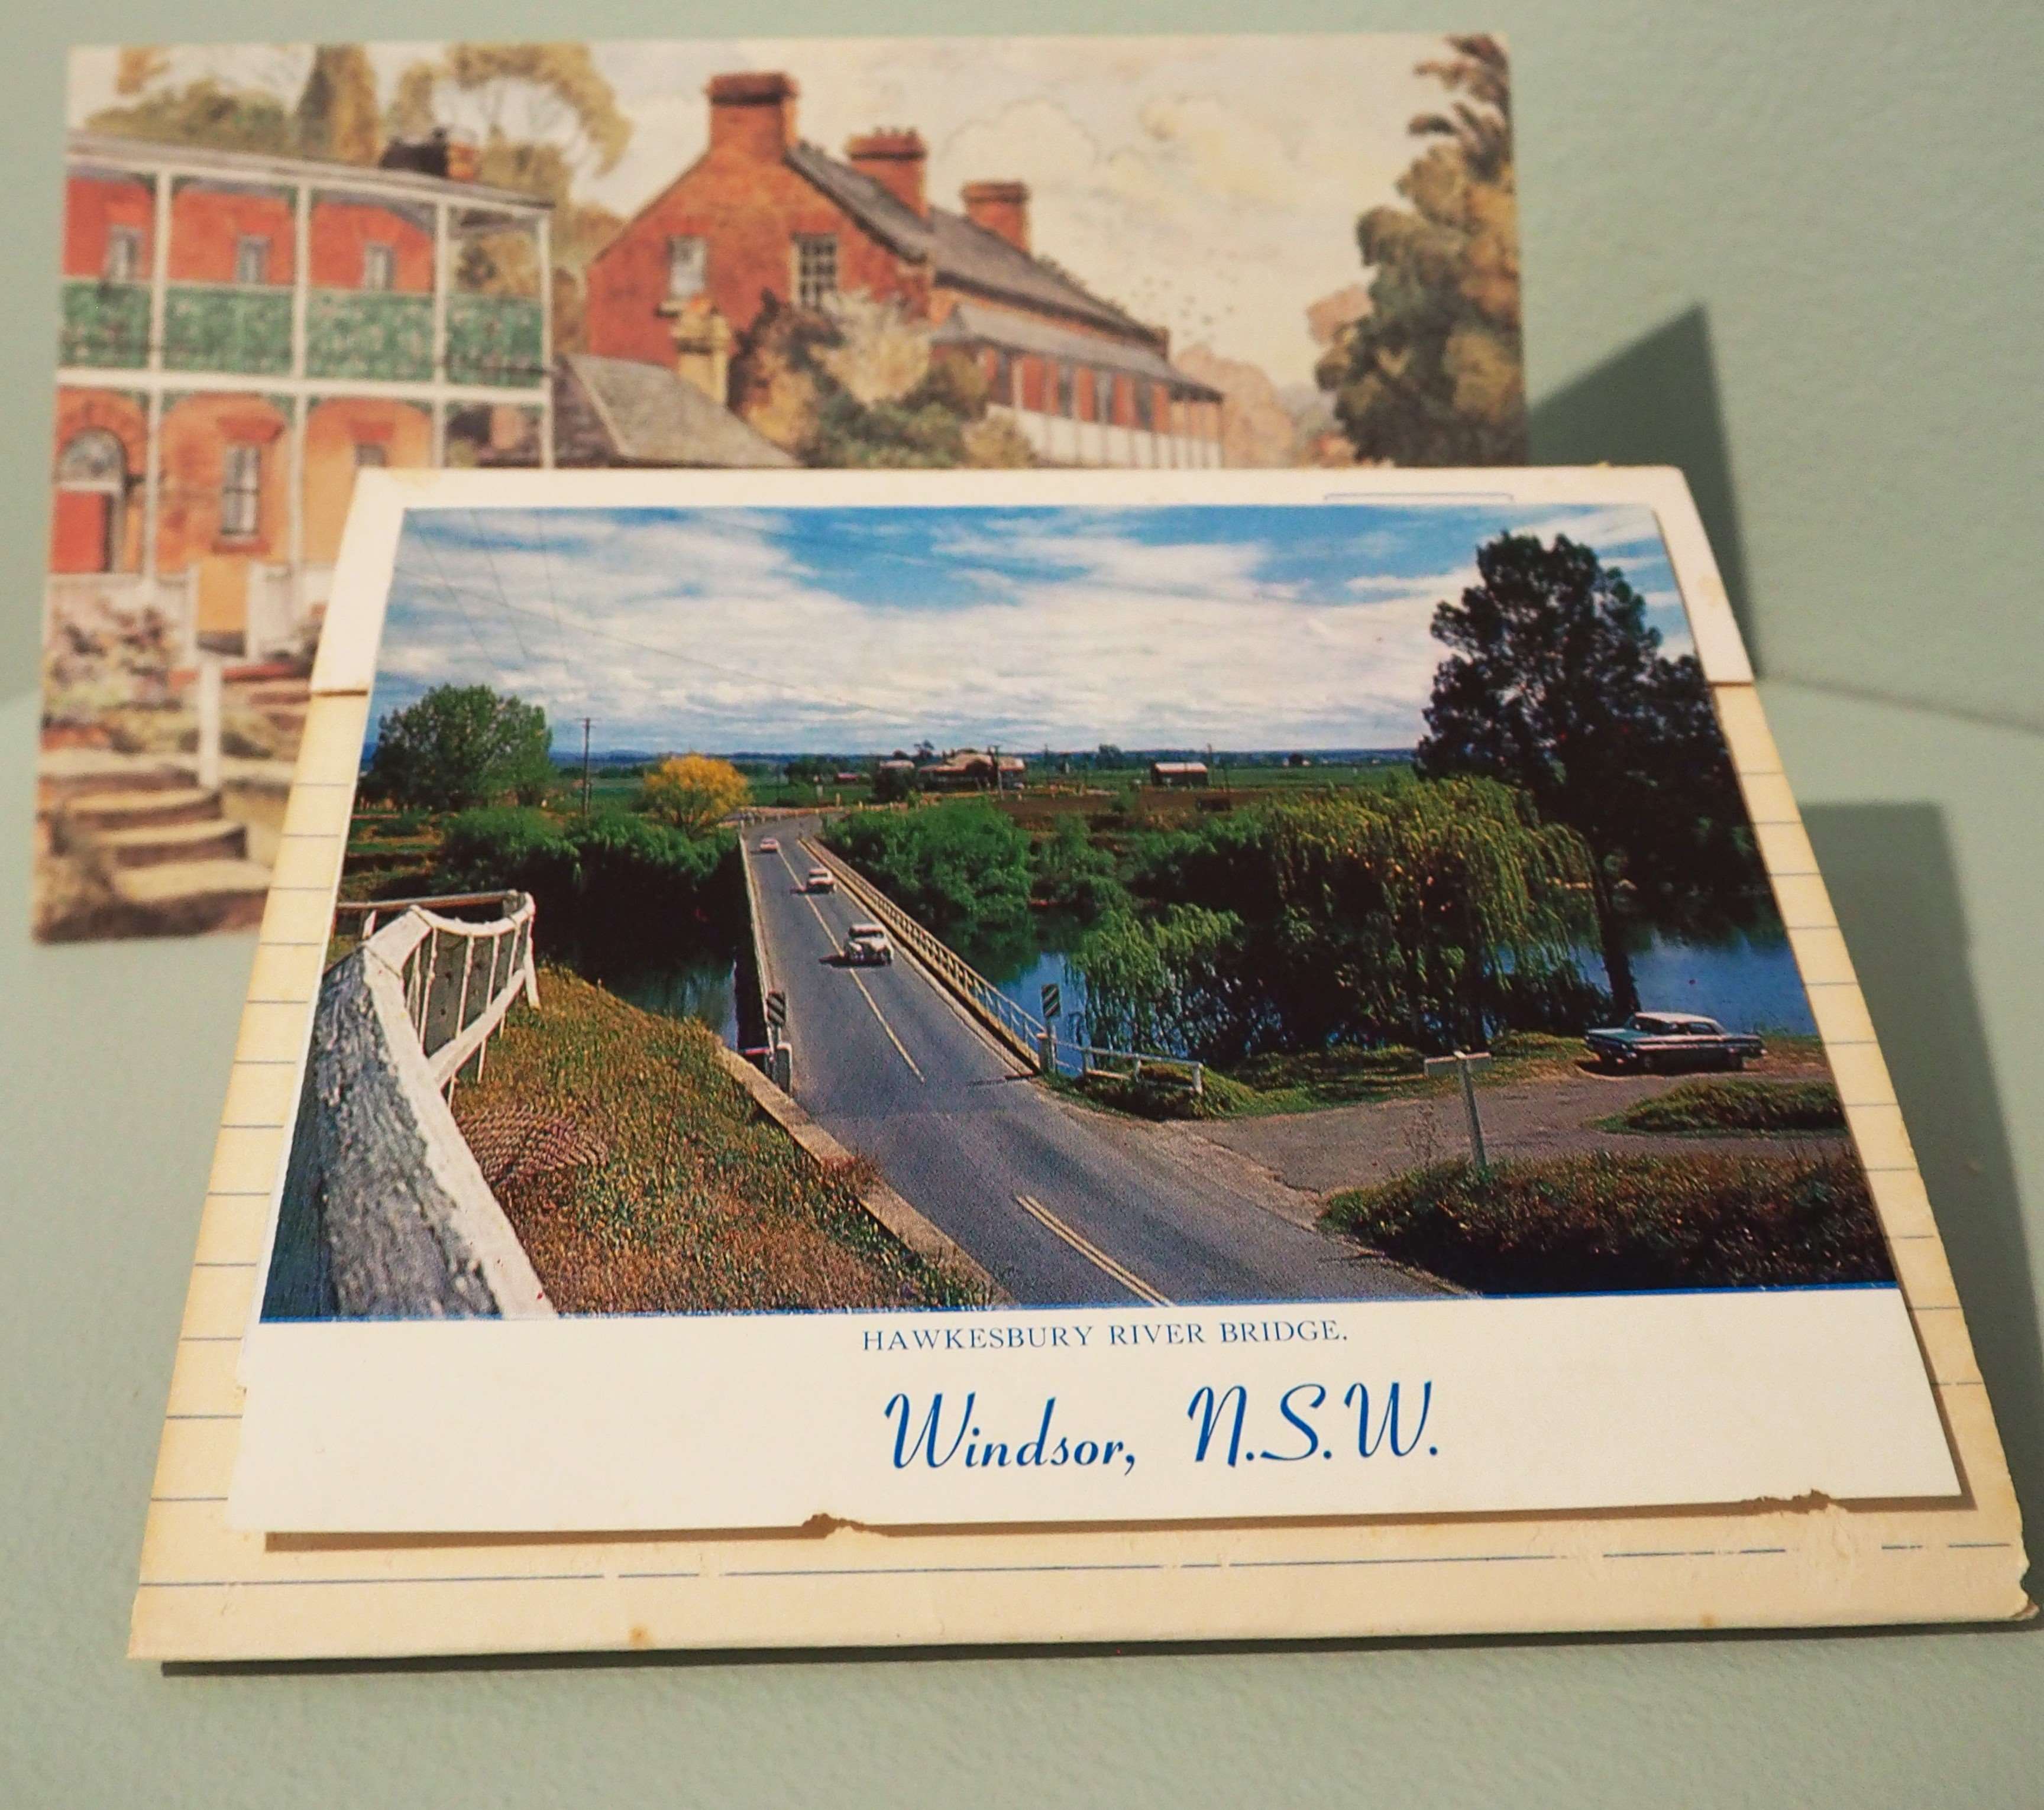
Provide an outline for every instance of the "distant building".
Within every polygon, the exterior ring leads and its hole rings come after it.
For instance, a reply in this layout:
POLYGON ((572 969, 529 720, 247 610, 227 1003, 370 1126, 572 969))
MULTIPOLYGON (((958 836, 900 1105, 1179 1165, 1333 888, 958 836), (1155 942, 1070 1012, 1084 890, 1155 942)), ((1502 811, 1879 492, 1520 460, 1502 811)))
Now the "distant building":
POLYGON ((879 130, 852 139, 841 162, 796 136, 796 83, 784 73, 720 75, 709 83, 709 131, 706 152, 650 202, 590 263, 586 277, 585 331, 593 353, 678 370, 720 402, 731 339, 751 328, 766 300, 821 308, 841 292, 893 301, 936 328, 935 343, 961 349, 979 362, 990 382, 993 412, 1009 419, 1042 458, 1085 466, 1202 466, 1221 464, 1221 393, 1170 362, 1168 333, 1140 322, 1032 250, 1027 186, 1016 180, 967 183, 959 213, 931 205, 924 192, 926 146, 915 130, 879 130))
POLYGON ((1150 783, 1152 786, 1163 788, 1204 788, 1209 784, 1209 771, 1206 763, 1201 761, 1152 761, 1149 766, 1150 783))
POLYGON ((170 625, 175 650, 187 664, 202 645, 250 658, 301 650, 323 612, 355 471, 361 467, 544 464, 551 444, 548 205, 463 178, 473 155, 446 143, 402 148, 394 160, 436 167, 375 168, 75 132, 69 139, 48 608, 132 615, 153 607, 170 625))
MULTIPOLYGON (((916 781, 927 790, 941 792, 995 791, 1020 787, 1026 773, 1026 763, 1022 757, 968 749, 953 751, 936 761, 925 763, 916 769, 916 781)), ((883 770, 893 763, 882 763, 883 770)))

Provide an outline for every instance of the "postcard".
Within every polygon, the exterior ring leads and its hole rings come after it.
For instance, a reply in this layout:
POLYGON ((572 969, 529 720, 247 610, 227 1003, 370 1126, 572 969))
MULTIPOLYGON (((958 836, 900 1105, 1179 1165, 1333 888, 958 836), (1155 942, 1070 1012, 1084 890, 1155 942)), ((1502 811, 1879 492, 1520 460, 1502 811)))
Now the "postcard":
POLYGON ((264 952, 310 979, 247 1339, 229 1525, 308 1534, 1099 1524, 1631 1510, 1805 1501, 1958 1505, 1966 1494, 1898 1267, 1894 1234, 1914 1174, 1835 934, 1792 927, 1791 845, 1726 740, 1751 675, 1678 477, 1608 472, 1229 474, 383 476, 361 487, 316 681, 334 737, 302 780, 304 835, 346 838, 337 873, 290 906, 297 934, 264 952))
POLYGON ((1304 36, 105 46, 72 56, 44 643, 35 925, 45 941, 190 934, 255 925, 271 873, 349 496, 359 470, 560 466, 1110 468, 1489 464, 1526 456, 1509 63, 1490 36, 1304 36))

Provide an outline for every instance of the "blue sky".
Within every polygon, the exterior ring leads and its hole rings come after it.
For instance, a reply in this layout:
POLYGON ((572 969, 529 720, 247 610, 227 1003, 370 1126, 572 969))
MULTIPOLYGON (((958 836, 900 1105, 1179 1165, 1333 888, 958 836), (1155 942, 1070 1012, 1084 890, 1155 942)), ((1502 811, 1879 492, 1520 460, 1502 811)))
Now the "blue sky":
POLYGON ((409 515, 390 594, 371 723, 437 684, 486 682, 545 707, 562 750, 578 750, 584 715, 596 749, 865 752, 932 740, 941 746, 1315 748, 1409 746, 1417 738, 1440 646, 1429 632, 1435 605, 1473 581, 1475 548, 1503 529, 1585 540, 1642 593, 1671 652, 1691 646, 1673 573, 1651 513, 1637 507, 1520 506, 1459 502, 1180 508, 453 510, 409 515))

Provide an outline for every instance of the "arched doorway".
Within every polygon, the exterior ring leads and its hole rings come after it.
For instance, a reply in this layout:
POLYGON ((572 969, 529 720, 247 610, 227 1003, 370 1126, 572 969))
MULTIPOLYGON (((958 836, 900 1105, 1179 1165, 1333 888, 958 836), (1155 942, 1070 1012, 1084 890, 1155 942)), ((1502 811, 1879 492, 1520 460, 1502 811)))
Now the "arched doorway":
POLYGON ((120 436, 106 428, 87 428, 66 443, 58 458, 52 569, 58 573, 110 573, 120 569, 129 485, 126 452, 120 436))

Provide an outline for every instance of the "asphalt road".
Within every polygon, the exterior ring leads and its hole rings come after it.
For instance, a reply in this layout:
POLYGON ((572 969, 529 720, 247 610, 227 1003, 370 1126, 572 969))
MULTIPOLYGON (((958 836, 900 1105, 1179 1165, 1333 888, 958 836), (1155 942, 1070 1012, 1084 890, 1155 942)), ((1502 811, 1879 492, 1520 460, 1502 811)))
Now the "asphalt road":
POLYGON ((796 1097, 843 1144, 874 1159, 893 1187, 982 1264, 1021 1304, 1165 1304, 1412 1297, 1436 1292, 1428 1281, 1297 1222, 1258 1166, 1207 1145, 1208 1160, 1188 1160, 1186 1141, 1062 1100, 1032 1080, 905 952, 889 967, 847 968, 838 959, 846 930, 859 914, 847 899, 803 889, 811 861, 800 844, 818 827, 814 819, 784 819, 745 831, 774 981, 788 995, 796 1097))

